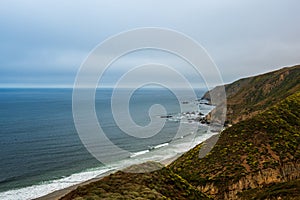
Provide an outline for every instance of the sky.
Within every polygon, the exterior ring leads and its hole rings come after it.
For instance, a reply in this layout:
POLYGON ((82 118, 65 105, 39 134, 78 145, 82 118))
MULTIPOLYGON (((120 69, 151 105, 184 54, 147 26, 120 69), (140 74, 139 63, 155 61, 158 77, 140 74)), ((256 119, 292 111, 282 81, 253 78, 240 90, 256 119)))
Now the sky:
MULTIPOLYGON (((157 27, 171 29, 185 34, 192 38, 204 47, 217 66, 224 82, 229 83, 240 78, 254 75, 300 63, 300 11, 300 0, 266 0, 262 1, 254 0, 209 0, 205 1, 197 0, 178 1, 174 0, 166 0, 162 1, 154 0, 81 0, 73 1, 46 0, 42 1, 26 0, 0 0, 0 87, 72 87, 78 70, 83 62, 95 47, 106 39, 121 32, 142 27, 157 27)), ((125 59, 108 72, 103 82, 108 86, 118 79, 122 70, 119 66, 130 63, 125 59)), ((160 62, 165 59, 178 66, 184 66, 177 58, 161 53, 150 52, 150 57, 155 58, 160 62)), ((129 56, 127 60, 138 60, 142 63, 147 61, 147 52, 129 56)), ((193 77, 193 73, 187 73, 188 78, 193 82, 197 82, 197 77, 193 77)))

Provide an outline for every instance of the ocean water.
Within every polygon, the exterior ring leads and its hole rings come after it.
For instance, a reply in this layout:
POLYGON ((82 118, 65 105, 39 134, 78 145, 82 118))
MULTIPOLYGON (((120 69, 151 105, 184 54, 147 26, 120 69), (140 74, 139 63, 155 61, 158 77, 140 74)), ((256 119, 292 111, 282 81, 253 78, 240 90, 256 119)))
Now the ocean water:
MULTIPOLYGON (((95 100, 98 120, 106 135, 114 144, 131 153, 128 158, 113 162, 109 165, 104 165, 96 159, 86 150, 79 137, 75 128, 72 112, 72 89, 0 89, 0 199, 33 199, 63 188, 82 182, 100 175, 108 171, 118 169, 136 163, 149 160, 160 161, 185 151, 211 136, 211 132, 207 132, 207 127, 193 122, 186 122, 167 120, 163 129, 153 137, 147 138, 137 138, 127 135, 117 126, 111 113, 111 89, 101 89, 97 91, 95 100), (200 127, 196 133, 187 131, 185 135, 174 139, 179 123, 185 123, 186 130, 193 126, 200 127)), ((164 106, 168 114, 173 115, 181 113, 180 104, 172 92, 165 89, 148 89, 137 90, 131 98, 129 107, 132 118, 139 126, 146 126, 150 121, 148 111, 152 104, 160 104, 164 106)), ((191 97, 186 97, 185 112, 191 112, 192 105, 197 102, 191 97)), ((213 107, 203 105, 198 107, 202 113, 208 113, 213 107)), ((203 95, 205 89, 196 91, 199 98, 203 95)))

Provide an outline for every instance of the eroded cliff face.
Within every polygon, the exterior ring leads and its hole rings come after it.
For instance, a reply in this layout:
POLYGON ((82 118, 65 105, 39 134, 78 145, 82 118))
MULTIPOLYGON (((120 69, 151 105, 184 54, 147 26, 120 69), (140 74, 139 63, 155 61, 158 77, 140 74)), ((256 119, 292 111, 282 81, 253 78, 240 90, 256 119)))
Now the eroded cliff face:
POLYGON ((238 195, 239 193, 249 189, 260 188, 275 183, 288 182, 286 181, 296 180, 300 178, 300 163, 292 162, 288 162, 290 163, 285 163, 281 166, 274 169, 272 168, 265 169, 254 172, 242 177, 237 181, 230 181, 224 185, 218 186, 213 183, 209 183, 205 185, 197 187, 200 191, 216 199, 233 200, 244 199, 238 195))

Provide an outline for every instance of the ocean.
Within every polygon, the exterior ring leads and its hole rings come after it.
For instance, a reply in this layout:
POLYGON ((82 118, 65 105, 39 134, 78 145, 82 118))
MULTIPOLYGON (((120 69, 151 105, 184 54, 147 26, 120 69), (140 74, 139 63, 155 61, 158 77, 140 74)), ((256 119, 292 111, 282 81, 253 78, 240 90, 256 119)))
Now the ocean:
MULTIPOLYGON (((212 106, 201 104, 197 100, 187 96, 185 102, 178 102, 174 94, 166 89, 158 88, 144 88, 136 91, 131 98, 129 107, 131 116, 135 123, 141 126, 146 126, 150 121, 148 111, 151 105, 158 104, 163 105, 168 114, 164 128, 155 136, 148 138, 137 138, 127 135, 117 126, 111 113, 111 101, 112 89, 98 89, 95 98, 98 121, 106 135, 113 144, 131 153, 128 158, 115 161, 108 165, 104 165, 92 156, 83 145, 78 135, 74 124, 72 112, 72 89, 0 89, 0 199, 33 199, 82 182, 98 176, 111 170, 120 169, 125 166, 149 160, 161 161, 186 151, 202 141, 210 137, 213 133, 207 132, 207 126, 191 120, 183 120, 185 114, 193 111, 191 104, 197 104, 200 112, 206 114, 211 110, 212 106), (186 134, 179 137, 175 135, 180 123, 184 123, 186 134), (197 133, 187 131, 193 126, 198 126, 197 133), (180 105, 184 104, 184 110, 180 111, 180 105)), ((200 99, 206 89, 194 90, 200 99)))

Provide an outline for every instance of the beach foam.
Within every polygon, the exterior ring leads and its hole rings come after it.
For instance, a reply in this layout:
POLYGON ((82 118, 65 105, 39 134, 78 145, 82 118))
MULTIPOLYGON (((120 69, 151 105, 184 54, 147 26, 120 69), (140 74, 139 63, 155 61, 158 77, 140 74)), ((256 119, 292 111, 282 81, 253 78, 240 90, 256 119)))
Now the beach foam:
POLYGON ((100 169, 94 169, 90 171, 87 171, 79 173, 73 174, 70 176, 55 180, 42 182, 38 185, 35 185, 18 189, 11 190, 4 192, 0 193, 0 199, 3 200, 17 200, 32 199, 40 197, 48 194, 55 191, 59 190, 78 184, 96 177, 108 171, 112 170, 112 168, 104 168, 100 169))

